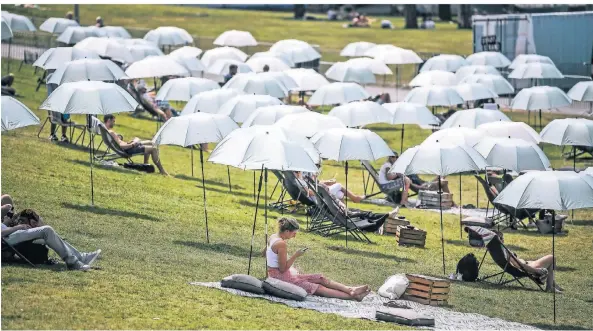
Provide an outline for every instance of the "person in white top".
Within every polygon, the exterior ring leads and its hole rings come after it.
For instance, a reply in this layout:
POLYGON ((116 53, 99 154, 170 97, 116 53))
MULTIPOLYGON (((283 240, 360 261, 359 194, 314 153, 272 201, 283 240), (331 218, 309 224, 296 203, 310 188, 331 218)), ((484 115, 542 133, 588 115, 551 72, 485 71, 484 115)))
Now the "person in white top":
POLYGON ((299 249, 289 259, 288 254, 287 241, 295 237, 299 229, 299 223, 293 218, 282 217, 278 221, 278 233, 270 236, 267 247, 263 251, 266 257, 269 277, 275 278, 298 286, 306 290, 308 294, 313 294, 325 297, 362 301, 366 295, 370 294, 370 289, 369 285, 352 287, 327 279, 321 274, 299 274, 293 265, 297 258, 303 255, 308 248, 299 249))
MULTIPOLYGON (((346 189, 342 184, 337 182, 334 178, 326 180, 319 180, 317 174, 309 173, 304 176, 309 178, 313 181, 318 180, 318 183, 324 185, 328 187, 328 191, 332 197, 343 202, 346 194, 352 202, 358 203, 365 199, 365 195, 359 195, 355 194, 351 191, 346 189)), ((317 166, 321 172, 321 163, 317 165, 317 166)))
POLYGON ((410 179, 402 174, 396 173, 390 173, 389 171, 398 158, 398 153, 393 150, 394 156, 389 156, 386 162, 380 168, 378 176, 379 185, 381 186, 382 191, 386 191, 388 200, 395 203, 399 203, 403 206, 406 206, 408 199, 408 192, 411 183, 410 179))

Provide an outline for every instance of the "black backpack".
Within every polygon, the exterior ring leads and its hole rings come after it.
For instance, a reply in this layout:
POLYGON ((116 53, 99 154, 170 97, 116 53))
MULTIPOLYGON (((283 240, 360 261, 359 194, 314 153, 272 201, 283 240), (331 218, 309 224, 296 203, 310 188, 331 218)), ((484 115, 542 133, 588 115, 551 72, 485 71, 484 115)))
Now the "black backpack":
POLYGON ((473 253, 469 253, 460 260, 457 265, 457 269, 456 273, 461 274, 464 281, 468 281, 472 282, 477 280, 479 271, 479 265, 478 261, 473 253))

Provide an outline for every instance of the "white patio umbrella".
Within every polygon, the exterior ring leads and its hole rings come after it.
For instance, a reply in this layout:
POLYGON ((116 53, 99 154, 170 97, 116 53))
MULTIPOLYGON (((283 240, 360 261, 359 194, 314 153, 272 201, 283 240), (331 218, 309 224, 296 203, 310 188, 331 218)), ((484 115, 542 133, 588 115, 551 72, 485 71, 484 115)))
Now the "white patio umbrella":
POLYGON ((231 64, 237 66, 237 73, 247 73, 254 72, 250 66, 240 61, 228 59, 222 59, 211 62, 210 66, 207 68, 206 72, 210 74, 222 77, 221 83, 224 79, 223 76, 228 74, 230 69, 231 64))
POLYGON ((542 141, 540 135, 532 128, 524 122, 517 122, 500 121, 494 122, 486 123, 479 125, 476 129, 488 136, 496 137, 513 138, 521 139, 526 141, 531 142, 538 144, 542 141))
POLYGON ((233 30, 229 30, 222 33, 214 40, 213 44, 219 46, 245 47, 250 46, 257 46, 257 42, 250 32, 246 31, 233 30))
MULTIPOLYGON (((123 112, 132 112, 137 108, 138 102, 125 90, 116 84, 112 83, 106 83, 99 81, 83 81, 77 82, 65 83, 57 87, 53 92, 41 105, 39 109, 47 110, 65 114, 104 115, 123 112)), ((94 204, 93 158, 92 154, 93 148, 93 140, 91 137, 91 146, 89 150, 91 186, 91 204, 94 204)), ((91 119, 87 117, 89 127, 91 119)))
POLYGON ((48 32, 54 34, 60 34, 65 31, 66 28, 70 26, 80 26, 77 21, 64 18, 51 17, 47 19, 40 25, 39 30, 48 32))
POLYGON ((388 51, 402 49, 402 48, 396 46, 391 44, 376 44, 376 45, 370 48, 362 54, 365 56, 374 57, 380 53, 388 51))
MULTIPOLYGON (((216 114, 196 113, 190 115, 171 118, 164 124, 155 135, 152 140, 156 145, 175 145, 185 147, 191 146, 191 168, 192 177, 194 176, 193 155, 194 145, 208 143, 218 143, 234 130, 238 128, 237 124, 227 116, 216 114)), ((209 243, 208 216, 207 211, 203 150, 200 148, 200 162, 201 166, 204 210, 207 243, 209 243)))
MULTIPOLYGON (((590 147, 593 146, 593 120, 582 118, 565 118, 563 119, 556 119, 551 122, 545 127, 543 129, 540 134, 543 142, 561 146, 584 146, 590 147)), ((576 172, 576 149, 573 147, 573 167, 576 172)))
POLYGON ((131 39, 132 37, 130 34, 124 27, 120 26, 105 26, 100 28, 108 37, 113 38, 131 39))
POLYGON ((183 46, 169 53, 170 56, 191 57, 199 57, 201 53, 202 55, 202 50, 199 48, 192 46, 183 46))
POLYGON ((528 123, 530 123, 530 110, 539 110, 540 129, 542 125, 541 118, 541 110, 558 108, 570 105, 572 101, 563 91, 556 87, 544 86, 539 86, 535 87, 527 88, 521 90, 513 99, 510 106, 511 109, 528 110, 528 123))
POLYGON ((371 42, 359 41, 360 42, 356 42, 350 43, 343 48, 340 53, 340 56, 349 57, 355 57, 364 56, 365 52, 372 48, 376 46, 376 44, 371 42))
POLYGON ((114 82, 119 80, 128 78, 122 69, 113 62, 109 60, 95 59, 81 59, 67 62, 58 67, 47 83, 59 85, 65 83, 83 81, 109 81, 114 82))
POLYGON ((326 105, 343 104, 355 101, 366 99, 370 96, 366 90, 358 84, 349 82, 335 82, 330 84, 322 86, 315 91, 308 101, 309 105, 326 105))
POLYGON ((278 81, 274 78, 269 76, 265 76, 253 73, 238 73, 222 87, 225 89, 235 89, 243 92, 247 94, 265 94, 278 98, 285 98, 288 94, 288 90, 278 81))
POLYGON ((402 124, 401 134, 400 153, 403 153, 403 146, 405 127, 406 124, 416 124, 420 126, 429 126, 431 125, 435 126, 439 124, 438 120, 430 111, 426 106, 419 104, 404 102, 398 102, 394 103, 386 103, 382 105, 385 108, 392 114, 391 120, 391 124, 396 125, 402 124))
POLYGON ((215 82, 209 79, 193 77, 185 77, 183 78, 177 78, 168 80, 159 90, 156 96, 156 100, 181 101, 189 101, 194 96, 202 92, 220 89, 220 86, 215 82))
POLYGON ((411 90, 406 96, 404 100, 406 102, 416 103, 428 106, 455 106, 459 104, 463 104, 464 100, 454 88, 445 86, 424 86, 420 87, 417 87, 411 90))
POLYGON ((72 45, 82 41, 87 38, 92 37, 101 37, 104 35, 97 33, 99 32, 88 27, 74 26, 70 26, 65 29, 58 37, 56 40, 65 44, 72 45))
POLYGON ((465 60, 471 65, 483 65, 492 66, 496 68, 504 68, 510 65, 511 62, 506 56, 499 52, 488 51, 484 51, 469 55, 465 60))
POLYGON ((376 103, 371 101, 355 101, 333 108, 328 114, 328 116, 332 116, 339 119, 348 127, 360 127, 371 124, 380 123, 391 123, 392 115, 387 109, 376 103))
POLYGON ((95 52, 91 50, 81 49, 70 47, 57 47, 55 48, 51 48, 47 50, 42 54, 39 57, 32 65, 38 67, 45 69, 45 70, 56 69, 68 62, 77 60, 86 59, 90 60, 94 59, 99 60, 100 58, 95 52))
POLYGON ((531 63, 546 63, 548 64, 555 65, 554 63, 549 57, 535 54, 521 54, 516 57, 515 58, 509 66, 509 69, 514 69, 518 67, 519 65, 531 63))
POLYGON ((250 127, 256 125, 271 125, 277 122, 278 120, 287 115, 292 114, 307 112, 310 110, 302 106, 286 105, 274 105, 272 106, 267 106, 261 107, 257 109, 252 113, 247 118, 243 123, 241 127, 245 128, 250 127))
POLYGON ((351 66, 368 68, 376 75, 392 75, 393 73, 386 64, 379 60, 367 57, 362 57, 358 58, 354 58, 350 59, 345 62, 351 66))
POLYGON ((370 56, 388 65, 390 64, 395 65, 395 70, 396 100, 398 100, 399 88, 398 90, 400 80, 399 69, 401 65, 418 64, 424 62, 414 51, 397 47, 390 45, 383 45, 383 47, 378 47, 382 45, 378 45, 377 47, 371 49, 365 53, 365 56, 370 56))
POLYGON ((593 167, 588 167, 587 169, 582 172, 585 174, 589 174, 593 176, 593 167))
POLYGON ((272 52, 285 54, 294 63, 300 63, 313 61, 322 57, 312 46, 305 42, 300 40, 292 39, 288 39, 279 41, 272 45, 269 50, 272 52))
POLYGON ((168 54, 167 56, 169 57, 182 66, 191 73, 191 76, 195 77, 199 74, 204 72, 207 68, 204 65, 201 60, 196 57, 192 56, 186 56, 182 54, 177 53, 175 54, 168 54))
POLYGON ((462 83, 453 87, 461 97, 466 101, 471 101, 487 99, 494 99, 499 96, 494 92, 484 85, 479 83, 462 83))
POLYGON ((177 27, 165 26, 149 31, 144 37, 144 39, 154 43, 155 44, 160 47, 164 46, 187 45, 193 43, 193 37, 185 30, 177 27))
POLYGON ((562 74, 553 64, 543 63, 529 63, 516 66, 512 72, 508 76, 508 78, 517 79, 544 79, 549 78, 558 79, 565 78, 562 74))
POLYGON ((173 76, 189 76, 191 73, 184 67, 178 63, 172 58, 168 56, 151 56, 142 60, 132 63, 125 71, 128 76, 133 79, 154 77, 173 76))
POLYGON ((165 54, 155 45, 133 44, 123 46, 128 49, 135 63, 136 62, 142 60, 149 56, 162 56, 165 54))
POLYGON ((326 77, 336 81, 343 82, 352 82, 364 85, 371 84, 376 82, 375 76, 370 68, 350 65, 345 62, 335 62, 325 73, 326 77))
MULTIPOLYGON (((218 113, 226 115, 232 118, 236 123, 242 123, 254 112, 260 107, 278 105, 284 104, 277 98, 267 95, 258 95, 246 94, 244 95, 239 95, 230 99, 219 107, 218 113)), ((233 91, 235 90, 231 89, 229 90, 233 91)))
POLYGON ((229 59, 238 61, 243 62, 247 59, 248 55, 236 48, 232 47, 228 47, 220 47, 211 49, 204 52, 201 58, 202 63, 207 67, 214 63, 215 61, 223 59, 229 59))
POLYGON ((511 84, 501 75, 485 74, 476 74, 474 75, 467 76, 459 83, 478 83, 482 84, 487 87, 496 94, 501 95, 514 94, 515 90, 511 84))
POLYGON ((441 129, 461 127, 465 127, 475 129, 481 124, 485 123, 501 121, 511 121, 504 113, 498 110, 493 110, 478 108, 463 110, 456 112, 450 117, 441 125, 441 129))
POLYGON ((149 41, 141 38, 122 38, 116 37, 118 38, 109 38, 121 44, 126 46, 135 45, 142 45, 146 46, 159 47, 154 43, 149 41))
POLYGON ((301 113, 287 115, 278 120, 274 125, 290 130, 293 130, 307 137, 312 137, 318 132, 333 128, 344 128, 346 127, 338 118, 309 111, 301 113))
POLYGON ((41 120, 26 106, 18 100, 10 96, 2 96, 1 99, 1 132, 12 130, 23 127, 33 125, 39 125, 41 120))
POLYGON ((505 170, 511 170, 519 173, 528 170, 540 170, 544 171, 550 169, 551 165, 549 160, 542 150, 534 143, 519 139, 509 138, 500 138, 486 137, 475 145, 473 148, 485 158, 489 166, 501 168, 505 170))
POLYGON ((424 143, 418 146, 408 149, 403 153, 400 156, 389 171, 389 173, 400 173, 405 175, 420 174, 434 175, 439 176, 438 180, 439 184, 439 200, 441 223, 441 238, 443 269, 443 274, 446 274, 445 263, 444 238, 442 216, 442 198, 441 177, 469 171, 479 171, 486 168, 487 164, 483 157, 472 148, 464 144, 457 144, 438 142, 424 143))
POLYGON ((431 58, 426 61, 420 70, 420 72, 428 71, 433 70, 442 70, 446 71, 455 72, 460 68, 469 64, 463 57, 458 55, 442 54, 443 55, 438 55, 431 58))
POLYGON ((281 72, 275 71, 277 72, 262 72, 258 73, 258 75, 269 78, 272 78, 276 80, 282 84, 288 91, 294 90, 298 90, 299 86, 298 85, 293 78, 286 73, 285 72, 281 72))
POLYGON ((291 59, 290 55, 283 53, 269 51, 265 51, 263 52, 257 52, 251 55, 249 59, 255 59, 261 57, 272 57, 277 58, 281 60, 285 63, 291 68, 295 66, 295 64, 291 59))
POLYGON ((11 13, 2 10, 1 17, 3 17, 7 24, 13 32, 21 31, 28 32, 33 32, 37 30, 29 18, 25 16, 11 13))
POLYGON ((119 62, 126 63, 132 63, 134 60, 129 50, 124 46, 120 43, 112 39, 100 37, 89 37, 77 43, 74 47, 81 49, 85 49, 93 51, 102 57, 106 57, 119 62))
POLYGON ((429 71, 422 72, 417 75, 410 81, 409 86, 415 87, 436 85, 439 86, 453 86, 457 84, 457 80, 455 74, 451 72, 440 70, 433 70, 429 71))
POLYGON ((298 91, 315 91, 324 86, 331 83, 322 75, 318 73, 313 69, 299 68, 296 69, 292 69, 285 71, 298 85, 298 91))
POLYGON ((584 102, 591 102, 591 109, 593 112, 593 81, 583 81, 576 84, 569 90, 567 94, 572 100, 584 102))
POLYGON ((270 72, 279 72, 290 69, 290 66, 280 58, 276 57, 269 56, 265 57, 262 56, 254 58, 252 57, 244 63, 249 66, 253 71, 258 73, 263 71, 264 66, 268 66, 270 72))
POLYGON ((11 29, 8 23, 4 18, 5 17, 1 17, 0 21, 1 27, 0 26, 1 35, 1 39, 2 41, 7 40, 13 37, 13 34, 11 29))
POLYGON ((455 73, 455 75, 457 82, 461 82, 465 77, 472 76, 478 74, 501 75, 499 71, 493 66, 487 65, 468 65, 459 68, 455 73))
POLYGON ((187 102, 181 113, 182 116, 199 112, 208 113, 218 113, 220 107, 230 99, 239 95, 238 91, 230 89, 213 89, 211 90, 203 91, 196 94, 187 102))
POLYGON ((433 133, 422 142, 423 146, 425 144, 443 143, 459 145, 466 145, 470 147, 473 147, 486 136, 479 130, 471 128, 465 127, 455 127, 453 128, 448 128, 442 129, 433 133))

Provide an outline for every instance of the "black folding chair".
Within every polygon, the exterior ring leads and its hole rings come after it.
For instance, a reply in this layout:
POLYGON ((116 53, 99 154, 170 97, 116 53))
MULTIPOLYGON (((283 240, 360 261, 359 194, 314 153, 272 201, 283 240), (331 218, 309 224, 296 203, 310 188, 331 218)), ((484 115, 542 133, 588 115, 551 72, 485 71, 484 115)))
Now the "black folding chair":
POLYGON ((102 122, 97 124, 103 142, 107 148, 104 154, 100 156, 94 156, 99 161, 111 161, 122 158, 127 160, 128 162, 132 164, 134 163, 131 158, 138 155, 144 155, 144 152, 139 152, 131 154, 122 149, 119 145, 113 138, 102 122), (109 153, 109 151, 113 151, 113 153, 109 153))
POLYGON ((2 246, 1 250, 2 252, 6 251, 10 251, 15 254, 21 259, 31 266, 35 268, 37 266, 31 262, 22 254, 12 245, 7 242, 3 236, 2 238, 2 246))

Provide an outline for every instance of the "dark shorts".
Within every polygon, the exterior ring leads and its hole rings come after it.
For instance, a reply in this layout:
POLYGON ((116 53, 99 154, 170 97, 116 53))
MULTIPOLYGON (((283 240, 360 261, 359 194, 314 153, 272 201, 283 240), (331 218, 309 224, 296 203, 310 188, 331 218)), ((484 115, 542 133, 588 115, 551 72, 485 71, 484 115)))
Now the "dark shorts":
POLYGON ((388 192, 394 191, 398 191, 404 188, 404 182, 403 178, 397 178, 397 179, 387 182, 389 183, 383 184, 381 186, 381 190, 386 191, 390 191, 388 192))
POLYGON ((137 154, 144 153, 145 151, 145 146, 141 145, 139 145, 126 150, 127 153, 130 154, 137 154))

